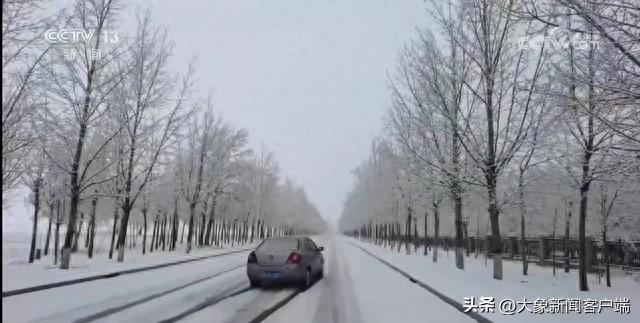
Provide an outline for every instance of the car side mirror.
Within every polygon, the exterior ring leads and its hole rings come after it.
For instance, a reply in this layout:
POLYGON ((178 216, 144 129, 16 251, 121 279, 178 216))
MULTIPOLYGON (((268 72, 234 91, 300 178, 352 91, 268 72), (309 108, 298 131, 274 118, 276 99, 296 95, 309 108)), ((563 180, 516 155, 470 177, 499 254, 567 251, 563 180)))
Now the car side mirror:
POLYGON ((318 251, 324 251, 324 247, 323 246, 319 246, 321 247, 318 247, 318 251))

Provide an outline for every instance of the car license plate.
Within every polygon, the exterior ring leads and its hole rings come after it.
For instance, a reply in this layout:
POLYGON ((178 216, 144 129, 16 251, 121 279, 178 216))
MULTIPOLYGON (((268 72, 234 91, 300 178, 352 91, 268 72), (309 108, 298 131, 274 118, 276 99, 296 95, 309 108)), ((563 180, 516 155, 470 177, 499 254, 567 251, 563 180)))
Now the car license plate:
POLYGON ((280 272, 274 271, 268 271, 263 273, 264 278, 268 279, 272 279, 277 278, 280 276, 280 272))

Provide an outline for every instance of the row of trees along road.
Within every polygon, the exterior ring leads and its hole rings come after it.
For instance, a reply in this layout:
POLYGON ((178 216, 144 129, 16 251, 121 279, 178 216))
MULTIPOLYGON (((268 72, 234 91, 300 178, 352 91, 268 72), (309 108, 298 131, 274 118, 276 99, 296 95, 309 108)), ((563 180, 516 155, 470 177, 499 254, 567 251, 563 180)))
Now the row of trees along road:
POLYGON ((118 29, 117 23, 124 5, 116 0, 77 0, 72 6, 51 16, 45 16, 42 1, 3 1, 3 154, 2 173, 3 201, 23 183, 31 189, 31 201, 34 206, 32 242, 28 261, 33 262, 39 218, 45 216, 49 221, 43 253, 48 254, 53 229, 55 262, 61 247, 61 269, 69 268, 72 252, 76 251, 84 229, 88 256, 93 257, 96 231, 111 231, 109 259, 117 249, 117 261, 124 261, 127 240, 133 243, 142 235, 142 254, 147 252, 147 238, 151 234, 150 252, 161 245, 175 251, 178 238, 182 244, 186 227, 186 252, 190 252, 195 244, 202 246, 249 242, 266 236, 323 231, 324 223, 302 189, 280 180, 276 161, 264 148, 258 153, 247 148, 248 132, 231 126, 215 113, 212 98, 202 99, 197 96, 194 80, 195 64, 189 63, 183 73, 173 74, 169 66, 175 59, 167 29, 154 22, 150 12, 138 14, 134 33, 128 34, 118 29), (45 41, 46 32, 63 28, 92 31, 93 37, 62 44, 45 41), (60 246, 58 240, 62 233, 64 238, 60 246))
MULTIPOLYGON (((427 234, 429 213, 434 215, 433 235, 437 241, 441 223, 455 236, 456 267, 464 269, 463 240, 472 219, 492 238, 493 278, 502 279, 502 235, 518 233, 524 251, 526 235, 555 233, 554 216, 563 205, 576 205, 578 218, 579 256, 579 290, 587 290, 586 235, 598 236, 605 242, 611 233, 618 238, 637 239, 640 226, 637 210, 640 202, 640 17, 640 6, 636 1, 618 0, 608 2, 576 0, 496 0, 454 1, 450 2, 432 1, 427 4, 429 17, 437 27, 420 31, 401 53, 396 72, 390 77, 392 105, 388 112, 385 137, 375 141, 369 160, 356 170, 357 184, 346 202, 341 222, 342 229, 349 231, 371 223, 386 224, 396 233, 400 232, 400 217, 406 217, 405 232, 410 232, 412 220, 417 233, 418 215, 425 214, 423 234, 427 234), (476 212, 485 207, 488 213, 476 212)), ((522 252, 523 274, 528 275, 527 256, 522 252)))

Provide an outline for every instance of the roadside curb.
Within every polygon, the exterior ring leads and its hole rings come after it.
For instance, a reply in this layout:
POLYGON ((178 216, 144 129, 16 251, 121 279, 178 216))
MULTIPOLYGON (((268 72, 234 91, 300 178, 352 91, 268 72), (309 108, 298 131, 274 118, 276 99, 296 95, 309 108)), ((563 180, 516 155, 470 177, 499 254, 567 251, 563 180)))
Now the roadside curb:
POLYGON ((193 262, 217 257, 244 252, 251 250, 253 248, 246 248, 238 250, 225 252, 217 254, 197 257, 193 258, 158 264, 129 269, 122 270, 109 273, 96 275, 63 281, 39 285, 2 292, 2 298, 14 296, 43 290, 72 285, 96 280, 113 278, 114 277, 146 271, 193 262))
POLYGON ((432 293, 434 295, 455 308, 462 313, 472 318, 478 322, 483 323, 491 323, 493 322, 479 314, 471 311, 465 312, 462 304, 458 302, 438 291, 432 287, 423 282, 396 266, 376 255, 365 248, 357 244, 352 241, 347 241, 351 244, 367 254, 372 257, 379 261, 408 279, 413 283, 432 293))

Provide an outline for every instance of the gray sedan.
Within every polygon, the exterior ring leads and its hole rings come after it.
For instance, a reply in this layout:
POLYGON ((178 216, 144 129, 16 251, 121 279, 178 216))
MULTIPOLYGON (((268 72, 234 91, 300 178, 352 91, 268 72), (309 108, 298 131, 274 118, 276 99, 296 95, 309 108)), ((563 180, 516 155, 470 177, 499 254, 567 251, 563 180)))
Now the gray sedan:
POLYGON ((309 237, 279 237, 277 238, 269 238, 265 240, 253 251, 249 255, 247 265, 247 274, 252 287, 270 283, 291 283, 299 285, 304 289, 308 288, 311 285, 314 278, 321 279, 323 276, 323 270, 324 260, 321 252, 325 248, 317 246, 309 237))

